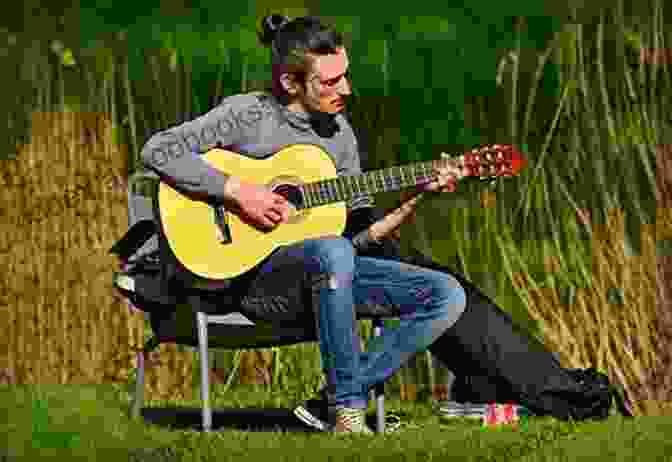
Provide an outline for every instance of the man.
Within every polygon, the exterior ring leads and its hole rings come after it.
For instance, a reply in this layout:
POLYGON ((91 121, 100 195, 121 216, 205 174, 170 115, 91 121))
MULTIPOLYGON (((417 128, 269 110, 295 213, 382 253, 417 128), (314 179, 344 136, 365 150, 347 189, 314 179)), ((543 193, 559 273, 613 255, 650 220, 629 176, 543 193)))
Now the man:
MULTIPOLYGON (((409 217, 424 192, 451 192, 462 172, 448 169, 435 172, 435 180, 383 218, 373 207, 372 197, 360 197, 347 203, 349 213, 344 236, 327 236, 281 247, 252 270, 225 283, 223 290, 235 290, 241 297, 241 308, 250 318, 284 322, 313 322, 318 334, 321 356, 335 416, 329 426, 335 433, 371 433, 364 420, 370 388, 394 374, 413 354, 428 349, 457 374, 493 374, 501 384, 499 389, 511 391, 507 397, 527 397, 543 391, 528 375, 527 367, 534 364, 540 374, 554 374, 560 368, 547 351, 531 351, 529 339, 514 335, 510 319, 467 281, 430 262, 422 266, 407 264, 397 258, 379 258, 389 237, 409 217), (366 353, 360 352, 356 328, 357 316, 372 315, 400 318, 400 326, 372 340, 366 353), (502 334, 493 338, 496 329, 502 334)), ((271 94, 232 95, 203 116, 152 136, 141 151, 144 164, 177 190, 214 204, 222 204, 255 227, 268 230, 281 225, 288 220, 288 202, 278 194, 210 167, 198 154, 218 146, 255 158, 263 158, 293 144, 313 144, 321 147, 333 158, 339 176, 361 173, 357 143, 352 129, 342 114, 350 88, 348 77, 348 55, 340 35, 311 17, 292 20, 274 15, 263 20, 262 42, 272 48, 273 86, 271 94)), ((175 278, 183 277, 176 268, 175 278)), ((305 406, 296 411, 310 411, 305 406)))
MULTIPOLYGON (((367 226, 350 239, 333 235, 280 248, 255 270, 233 282, 245 280, 242 305, 254 317, 282 321, 300 319, 307 304, 314 306, 323 364, 337 404, 335 432, 370 432, 363 421, 370 387, 392 375, 411 355, 426 348, 459 317, 465 305, 465 294, 458 282, 448 274, 404 266, 399 262, 357 256, 357 252, 379 245, 404 221, 420 198, 418 194, 393 213, 367 226), (402 317, 402 326, 381 336, 363 361, 353 326, 356 322, 355 305, 381 301, 388 298, 398 309, 390 315, 402 317), (315 300, 290 298, 291 284, 283 275, 306 283, 295 292, 305 292, 306 287, 317 288, 315 300)), ((273 95, 238 95, 227 98, 221 105, 201 117, 155 135, 148 140, 142 152, 145 165, 179 190, 202 197, 207 201, 224 203, 244 220, 261 229, 272 229, 288 220, 288 203, 283 197, 264 188, 210 168, 195 152, 202 153, 216 146, 227 146, 244 155, 263 157, 291 144, 308 143, 320 145, 333 157, 339 174, 359 174, 360 169, 356 140, 351 128, 341 113, 345 99, 351 92, 347 78, 348 56, 340 36, 312 18, 299 18, 280 29, 278 41, 272 40, 274 50, 273 95)), ((436 180, 422 191, 452 191, 458 171, 436 171, 436 180)), ((351 211, 371 207, 372 199, 367 197, 348 204, 351 211)), ((265 34, 278 32, 277 16, 265 20, 265 34)))

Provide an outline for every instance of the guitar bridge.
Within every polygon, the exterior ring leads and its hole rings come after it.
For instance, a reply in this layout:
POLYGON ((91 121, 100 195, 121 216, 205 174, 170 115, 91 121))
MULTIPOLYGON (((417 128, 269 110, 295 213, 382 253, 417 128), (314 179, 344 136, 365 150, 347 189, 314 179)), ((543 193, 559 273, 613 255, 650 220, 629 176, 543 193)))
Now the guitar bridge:
POLYGON ((232 241, 230 230, 228 222, 228 212, 222 205, 213 207, 214 213, 214 220, 217 240, 222 244, 230 244, 232 241))

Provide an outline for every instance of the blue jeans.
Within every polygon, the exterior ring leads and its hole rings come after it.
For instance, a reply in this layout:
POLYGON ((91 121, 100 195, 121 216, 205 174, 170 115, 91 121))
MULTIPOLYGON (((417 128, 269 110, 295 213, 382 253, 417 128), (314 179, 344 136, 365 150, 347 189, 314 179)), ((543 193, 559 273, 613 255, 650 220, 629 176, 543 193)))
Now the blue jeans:
MULTIPOLYGON (((465 291, 458 281, 450 275, 397 261, 357 256, 351 242, 345 238, 334 236, 307 240, 279 249, 259 267, 258 280, 263 280, 264 275, 268 276, 265 286, 286 290, 292 283, 283 284, 281 279, 290 277, 294 280, 306 280, 303 275, 318 276, 319 284, 313 284, 311 288, 317 294, 314 313, 323 366, 329 388, 334 392, 336 407, 367 408, 370 387, 389 378, 413 355, 428 348, 431 344, 458 320, 466 305, 465 291), (393 305, 401 322, 398 327, 386 329, 381 337, 372 337, 366 352, 362 352, 356 328, 357 319, 355 305, 393 305), (302 274, 298 274, 297 268, 302 268, 302 274)), ((265 300, 274 300, 269 309, 279 311, 277 299, 266 292, 262 294, 265 300)), ((247 297, 258 300, 262 297, 247 297)))

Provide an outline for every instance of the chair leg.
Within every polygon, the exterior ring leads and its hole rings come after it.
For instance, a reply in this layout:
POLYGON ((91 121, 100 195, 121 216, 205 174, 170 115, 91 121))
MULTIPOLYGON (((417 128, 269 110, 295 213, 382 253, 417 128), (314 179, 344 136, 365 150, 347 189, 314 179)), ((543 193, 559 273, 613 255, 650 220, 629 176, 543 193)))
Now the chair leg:
MULTIPOLYGON (((385 433, 385 423, 384 388, 384 382, 380 382, 373 387, 374 398, 376 403, 376 433, 385 433)), ((378 336, 382 335, 383 327, 384 324, 382 319, 378 318, 373 320, 373 335, 378 336)))
POLYGON ((144 351, 137 351, 137 359, 136 378, 134 398, 131 404, 130 414, 131 420, 137 420, 140 415, 140 411, 143 405, 144 397, 144 378, 145 372, 144 355, 144 351))
POLYGON ((158 337, 154 336, 145 342, 142 351, 137 352, 137 361, 136 376, 135 395, 133 401, 131 404, 130 415, 131 419, 137 419, 140 415, 141 410, 144 402, 144 390, 145 368, 145 356, 155 350, 159 345, 161 343, 158 337))
POLYGON ((201 312, 197 312, 197 321, 201 378, 202 419, 202 428, 204 432, 210 432, 212 425, 212 410, 210 406, 209 395, 209 373, 208 350, 207 319, 207 315, 201 312))

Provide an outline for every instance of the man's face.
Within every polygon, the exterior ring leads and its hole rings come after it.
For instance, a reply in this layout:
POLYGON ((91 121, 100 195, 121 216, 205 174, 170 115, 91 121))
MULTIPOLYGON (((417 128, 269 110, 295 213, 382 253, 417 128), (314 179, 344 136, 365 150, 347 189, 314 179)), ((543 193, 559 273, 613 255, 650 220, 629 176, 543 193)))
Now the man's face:
POLYGON ((318 55, 314 56, 313 69, 307 74, 305 88, 297 87, 296 97, 290 105, 290 109, 306 112, 316 111, 334 114, 342 111, 345 107, 345 102, 343 97, 351 94, 350 82, 347 75, 349 63, 345 48, 339 48, 337 54, 318 55))

